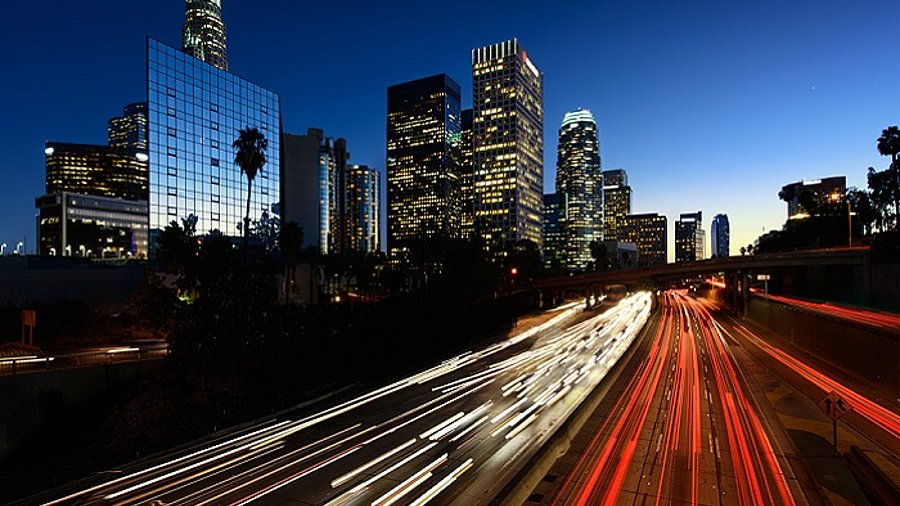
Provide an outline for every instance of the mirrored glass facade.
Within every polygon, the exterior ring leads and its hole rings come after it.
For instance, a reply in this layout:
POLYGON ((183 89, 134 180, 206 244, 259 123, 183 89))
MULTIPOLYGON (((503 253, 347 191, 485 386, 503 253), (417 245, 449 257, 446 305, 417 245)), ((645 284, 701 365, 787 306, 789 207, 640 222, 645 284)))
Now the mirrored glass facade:
POLYGON ((347 216, 348 224, 347 231, 348 235, 347 242, 351 251, 366 253, 378 252, 380 248, 380 173, 377 169, 363 165, 347 164, 347 216))
POLYGON ((730 230, 728 218, 727 214, 717 214, 712 220, 710 233, 711 237, 711 254, 719 258, 728 257, 730 253, 730 230))
POLYGON ((238 237, 244 214, 247 194, 247 180, 235 163, 232 145, 241 128, 257 127, 268 140, 267 162, 252 184, 250 220, 258 220, 263 211, 274 212, 280 199, 280 97, 274 93, 148 37, 147 56, 150 176, 150 230, 151 248, 156 234, 172 221, 194 214, 198 217, 197 232, 203 233, 216 229, 226 235, 238 237))

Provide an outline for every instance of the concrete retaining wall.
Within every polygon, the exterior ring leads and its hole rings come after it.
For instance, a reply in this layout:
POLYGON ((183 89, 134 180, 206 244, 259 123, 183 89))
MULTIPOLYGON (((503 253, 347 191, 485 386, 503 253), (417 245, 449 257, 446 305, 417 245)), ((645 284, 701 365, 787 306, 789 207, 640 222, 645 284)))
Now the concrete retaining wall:
POLYGON ((0 403, 0 462, 25 442, 34 429, 45 421, 61 408, 83 402, 97 395, 101 395, 112 386, 134 381, 143 374, 156 370, 164 364, 164 360, 153 360, 142 362, 135 362, 43 372, 7 376, 0 378, 0 403))
POLYGON ((885 389, 900 396, 900 333, 890 333, 840 319, 811 314, 779 303, 753 297, 749 303, 747 318, 779 335, 799 348, 860 378, 878 385, 883 385, 885 389))

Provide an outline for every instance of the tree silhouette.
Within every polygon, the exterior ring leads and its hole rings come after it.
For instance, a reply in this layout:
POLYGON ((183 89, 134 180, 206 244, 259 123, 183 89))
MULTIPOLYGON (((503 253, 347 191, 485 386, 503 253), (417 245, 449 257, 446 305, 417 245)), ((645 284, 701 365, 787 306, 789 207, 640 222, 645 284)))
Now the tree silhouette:
POLYGON ((872 187, 874 170, 870 167, 869 174, 869 185, 872 190, 874 198, 884 204, 893 204, 894 210, 894 230, 900 230, 900 161, 897 160, 900 153, 900 129, 896 126, 891 126, 883 130, 877 142, 877 149, 882 156, 891 156, 891 165, 885 170, 875 174, 875 188, 872 187))
POLYGON ((250 207, 252 191, 252 185, 257 175, 263 171, 263 167, 267 161, 265 152, 268 146, 268 142, 264 135, 256 128, 247 127, 239 130, 237 139, 233 142, 232 147, 236 149, 235 162, 240 168, 242 173, 246 175, 248 182, 246 208, 243 233, 245 247, 249 241, 250 219, 250 207))
POLYGON ((303 230, 296 222, 292 221, 286 223, 281 227, 279 235, 279 244, 283 257, 285 273, 285 280, 284 289, 285 301, 289 300, 295 271, 303 241, 303 230))

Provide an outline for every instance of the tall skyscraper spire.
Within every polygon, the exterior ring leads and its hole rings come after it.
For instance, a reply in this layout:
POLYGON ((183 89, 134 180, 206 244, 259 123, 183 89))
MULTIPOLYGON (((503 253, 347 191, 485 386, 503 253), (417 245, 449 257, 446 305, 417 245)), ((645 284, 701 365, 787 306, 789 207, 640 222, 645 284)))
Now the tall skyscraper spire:
POLYGON ((565 222, 563 226, 563 234, 565 247, 564 258, 564 267, 569 271, 584 271, 591 261, 590 243, 595 240, 599 241, 603 240, 603 205, 602 182, 599 140, 596 123, 590 111, 580 109, 565 114, 559 134, 556 186, 558 193, 565 195, 565 222))
POLYGON ((221 14, 221 0, 186 0, 186 10, 185 21, 183 25, 183 51, 192 56, 227 71, 228 67, 226 53, 227 48, 225 27, 221 14))

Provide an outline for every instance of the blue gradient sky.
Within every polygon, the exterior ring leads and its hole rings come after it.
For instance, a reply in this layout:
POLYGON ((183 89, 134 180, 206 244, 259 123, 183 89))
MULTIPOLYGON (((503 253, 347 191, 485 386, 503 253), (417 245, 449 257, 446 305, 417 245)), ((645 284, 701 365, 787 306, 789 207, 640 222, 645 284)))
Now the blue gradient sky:
MULTIPOLYGON (((592 110, 600 127, 603 168, 626 168, 634 191, 633 211, 668 214, 671 230, 678 213, 703 210, 705 229, 716 212, 730 215, 733 252, 784 221, 785 208, 776 195, 783 183, 845 173, 850 185, 865 186, 865 168, 887 166, 874 147, 882 128, 900 123, 900 49, 896 37, 900 19, 900 1, 833 0, 640 2, 544 2, 497 0, 490 2, 359 1, 340 4, 328 2, 224 0, 231 71, 281 94, 285 131, 302 134, 309 126, 323 127, 328 135, 347 137, 353 161, 383 167, 387 85, 446 71, 462 85, 464 106, 471 106, 470 49, 517 36, 545 76, 545 191, 554 188, 557 128, 565 112, 581 106, 592 110)), ((25 236, 34 250, 34 198, 44 190, 43 141, 105 143, 106 120, 127 103, 145 99, 144 36, 149 35, 178 47, 184 7, 183 0, 50 1, 4 2, 0 19, 0 203, 0 242, 14 243, 25 236)))

